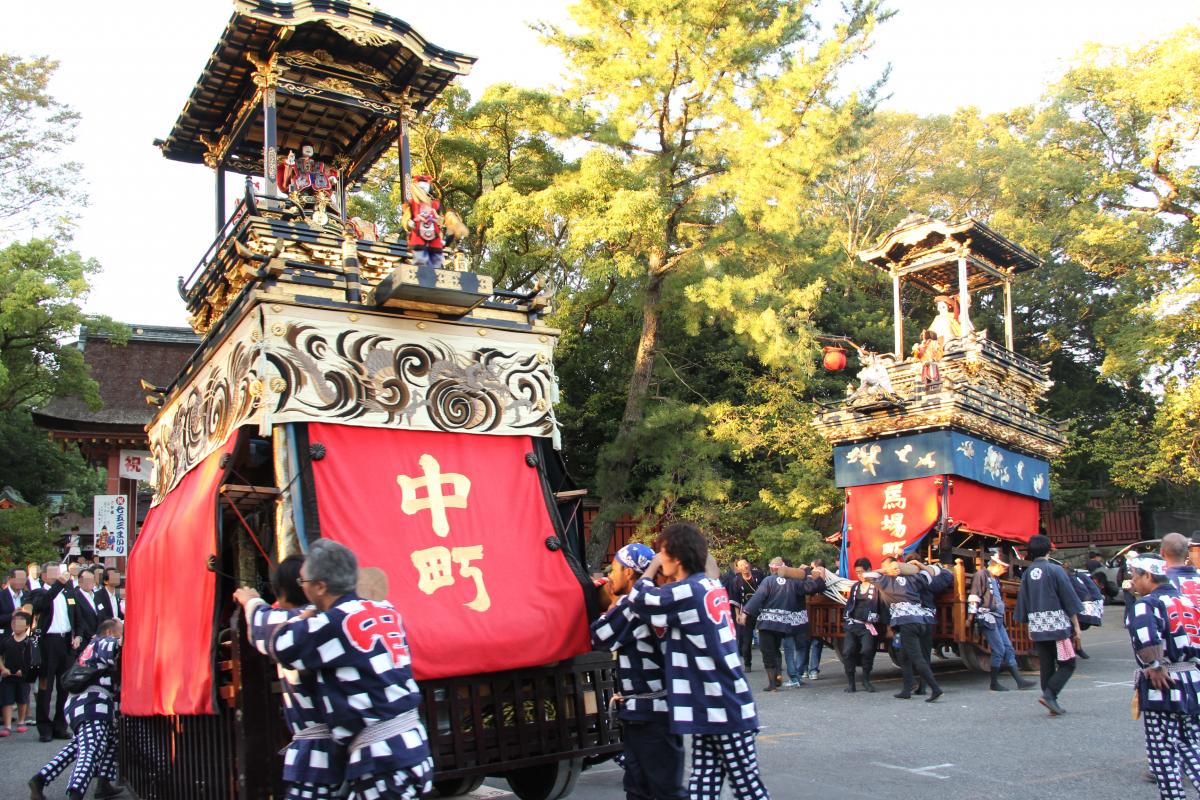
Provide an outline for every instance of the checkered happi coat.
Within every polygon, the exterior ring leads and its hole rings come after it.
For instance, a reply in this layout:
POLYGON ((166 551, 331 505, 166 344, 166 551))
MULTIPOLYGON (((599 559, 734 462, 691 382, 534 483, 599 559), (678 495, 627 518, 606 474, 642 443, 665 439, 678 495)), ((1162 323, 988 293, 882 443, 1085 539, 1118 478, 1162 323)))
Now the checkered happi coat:
MULTIPOLYGON (((1200 611, 1190 599, 1181 595, 1173 585, 1167 584, 1140 598, 1135 602, 1126 624, 1135 653, 1143 648, 1161 645, 1163 650, 1162 664, 1178 664, 1200 660, 1200 611)), ((1179 713, 1193 715, 1200 713, 1200 670, 1193 669, 1169 674, 1173 684, 1166 693, 1154 688, 1143 672, 1138 674, 1137 687, 1142 710, 1179 713)), ((1139 666, 1147 665, 1139 658, 1139 666)))
MULTIPOLYGON (((284 759, 283 779, 289 783, 340 785, 345 778, 345 748, 330 738, 293 740, 288 745, 284 759)), ((283 690, 284 716, 293 735, 310 726, 327 723, 323 705, 317 705, 322 695, 318 673, 290 669, 278 664, 278 672, 283 690)), ((251 605, 250 637, 257 650, 265 655, 270 655, 270 641, 277 628, 291 621, 301 610, 273 608, 261 599, 251 605)))
MULTIPOLYGON (((420 700, 419 688, 412 677, 411 659, 399 612, 390 603, 369 601, 350 593, 339 598, 330 609, 307 619, 298 619, 278 628, 270 645, 271 654, 286 668, 315 671, 320 679, 326 718, 335 742, 347 746, 368 725, 392 719, 417 708, 420 700)), ((369 775, 387 774, 420 763, 429 756, 426 732, 421 723, 388 739, 349 752, 347 780, 354 781, 369 775)))
POLYGON ((96 636, 80 653, 77 662, 101 668, 101 673, 96 683, 79 693, 70 695, 65 707, 67 721, 73 730, 82 722, 91 720, 112 721, 117 709, 117 695, 116 686, 120 660, 121 644, 117 638, 96 636))
MULTIPOLYGON (((658 633, 635 615, 626 597, 622 597, 603 615, 591 625, 593 646, 618 653, 618 679, 622 696, 643 695, 662 691, 664 687, 664 662, 663 647, 665 632, 658 633)), ((631 698, 619 703, 618 718, 631 721, 666 721, 668 709, 667 697, 655 698, 631 698)))
POLYGON ((720 582, 696 573, 683 580, 660 587, 644 578, 637 582, 627 598, 633 613, 653 627, 669 629, 664 648, 671 732, 681 734, 715 734, 757 731, 758 725, 754 701, 742 669, 728 595, 720 582))
POLYGON ((891 576, 876 572, 867 572, 864 576, 867 581, 874 584, 878 588, 881 600, 887 604, 891 625, 896 626, 907 624, 925 624, 929 619, 921 602, 921 585, 928 586, 929 574, 923 571, 913 576, 891 576))
POLYGON ((1056 641, 1071 638, 1075 630, 1070 618, 1080 613, 1083 607, 1065 570, 1060 565, 1040 557, 1027 567, 1022 577, 1015 614, 1017 621, 1027 623, 1031 640, 1037 641, 1056 641))

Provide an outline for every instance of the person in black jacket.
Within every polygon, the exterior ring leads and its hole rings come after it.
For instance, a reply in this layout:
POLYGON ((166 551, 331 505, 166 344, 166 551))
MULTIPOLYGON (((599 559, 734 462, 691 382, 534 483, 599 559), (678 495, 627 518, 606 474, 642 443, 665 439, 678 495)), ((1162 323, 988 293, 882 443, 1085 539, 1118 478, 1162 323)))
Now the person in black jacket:
POLYGON ((36 717, 40 741, 47 742, 54 738, 71 739, 64 708, 68 695, 61 682, 72 663, 74 653, 82 643, 75 632, 78 625, 76 614, 77 600, 69 584, 70 577, 55 561, 43 565, 42 574, 46 587, 34 592, 30 599, 36 618, 35 628, 38 633, 42 658, 42 663, 36 701, 36 717))
POLYGON ((95 594, 97 601, 98 614, 101 620, 115 618, 124 620, 124 606, 117 593, 122 583, 121 573, 116 568, 101 568, 97 574, 100 578, 100 584, 95 594))
POLYGON ((80 571, 77 580, 77 586, 74 591, 76 598, 76 621, 78 625, 74 632, 77 637, 83 642, 89 642, 96 633, 99 623, 103 620, 96 591, 96 580, 95 573, 91 570, 85 569, 80 571))
POLYGON ((744 611, 744 607, 754 595, 762 581, 764 575, 760 570, 752 569, 748 561, 743 557, 736 562, 736 573, 727 589, 732 607, 734 608, 738 650, 746 673, 752 671, 753 641, 756 620, 748 616, 744 611))
POLYGON ((856 667, 861 665, 863 689, 872 693, 876 691, 870 680, 878 640, 886 630, 888 623, 887 606, 876 586, 863 576, 872 569, 870 559, 865 557, 855 560, 854 573, 858 580, 851 589, 848 601, 844 610, 845 636, 843 644, 843 662, 848 684, 844 692, 853 693, 857 691, 855 675, 856 667))
POLYGON ((27 572, 19 567, 8 571, 7 584, 0 592, 0 636, 7 635, 11 629, 11 619, 14 612, 19 611, 26 595, 27 572))

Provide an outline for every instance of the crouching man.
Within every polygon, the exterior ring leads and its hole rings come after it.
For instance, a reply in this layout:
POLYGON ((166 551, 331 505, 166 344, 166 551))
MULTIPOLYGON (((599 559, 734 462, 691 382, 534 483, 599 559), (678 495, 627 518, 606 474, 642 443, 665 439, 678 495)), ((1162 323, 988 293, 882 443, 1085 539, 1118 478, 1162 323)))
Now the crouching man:
POLYGON ((365 600, 357 595, 358 567, 354 554, 346 547, 328 540, 314 541, 302 568, 300 582, 311 607, 278 628, 270 638, 270 653, 284 668, 313 671, 318 675, 332 740, 347 748, 346 776, 352 800, 416 800, 432 791, 433 762, 418 710, 420 693, 411 671, 411 660, 400 614, 390 603, 365 600))
MULTIPOLYGON (((117 688, 123 625, 120 619, 107 619, 99 625, 95 636, 76 659, 76 667, 87 669, 87 685, 66 687, 71 693, 65 707, 67 721, 74 733, 74 738, 29 781, 31 800, 44 800, 44 788, 75 762, 68 786, 69 800, 82 800, 94 774, 100 775, 94 798, 113 798, 125 791, 112 783, 117 779, 116 736, 117 688)), ((68 679, 74 676, 68 669, 68 679)))

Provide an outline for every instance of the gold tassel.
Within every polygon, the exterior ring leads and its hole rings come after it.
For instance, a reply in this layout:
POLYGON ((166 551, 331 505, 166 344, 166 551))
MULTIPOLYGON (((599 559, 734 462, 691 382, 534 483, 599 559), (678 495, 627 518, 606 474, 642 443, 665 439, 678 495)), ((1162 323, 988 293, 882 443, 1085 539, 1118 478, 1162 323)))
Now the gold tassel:
POLYGON ((1136 721, 1140 716, 1140 695, 1135 685, 1131 705, 1131 718, 1136 721))

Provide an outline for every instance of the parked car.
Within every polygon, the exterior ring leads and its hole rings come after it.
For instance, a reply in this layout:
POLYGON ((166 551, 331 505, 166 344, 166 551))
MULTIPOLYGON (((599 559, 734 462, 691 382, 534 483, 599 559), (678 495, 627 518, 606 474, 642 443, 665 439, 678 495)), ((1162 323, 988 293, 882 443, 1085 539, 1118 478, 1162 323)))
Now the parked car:
POLYGON ((1108 602, 1115 602, 1121 593, 1121 584, 1125 577, 1123 568, 1127 558, 1137 555, 1159 552, 1161 540, 1157 538, 1137 542, 1124 547, 1105 562, 1105 566, 1101 569, 1093 572, 1092 576, 1100 586, 1108 602))

